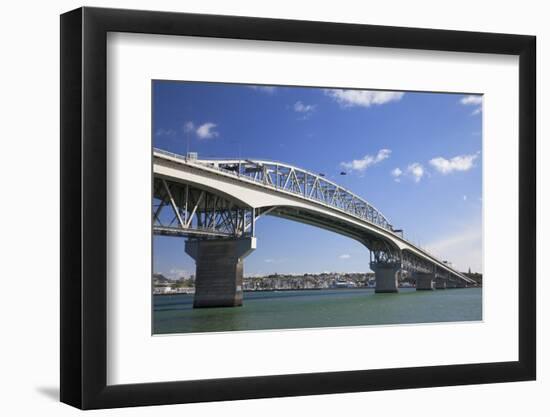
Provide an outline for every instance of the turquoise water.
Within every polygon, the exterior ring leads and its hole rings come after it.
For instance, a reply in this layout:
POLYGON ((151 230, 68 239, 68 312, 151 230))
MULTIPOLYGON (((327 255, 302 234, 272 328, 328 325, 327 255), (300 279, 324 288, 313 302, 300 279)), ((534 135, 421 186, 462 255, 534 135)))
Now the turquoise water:
POLYGON ((396 294, 375 294, 373 289, 351 289, 245 292, 243 307, 192 309, 193 295, 168 295, 154 296, 154 334, 226 331, 309 328, 366 325, 443 322, 460 321, 474 321, 482 319, 482 288, 467 288, 430 291, 416 291, 412 289, 402 289, 396 294))

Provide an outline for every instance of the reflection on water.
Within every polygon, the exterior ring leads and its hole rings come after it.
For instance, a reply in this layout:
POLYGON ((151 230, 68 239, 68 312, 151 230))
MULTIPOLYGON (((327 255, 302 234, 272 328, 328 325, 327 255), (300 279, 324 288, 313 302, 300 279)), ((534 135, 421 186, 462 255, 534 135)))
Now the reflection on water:
POLYGON ((474 321, 482 319, 482 288, 477 288, 418 291, 411 289, 400 289, 399 294, 375 294, 373 289, 349 289, 252 292, 244 294, 244 305, 240 307, 193 309, 193 295, 154 295, 154 334, 247 330, 288 329, 346 326, 463 321, 474 321))

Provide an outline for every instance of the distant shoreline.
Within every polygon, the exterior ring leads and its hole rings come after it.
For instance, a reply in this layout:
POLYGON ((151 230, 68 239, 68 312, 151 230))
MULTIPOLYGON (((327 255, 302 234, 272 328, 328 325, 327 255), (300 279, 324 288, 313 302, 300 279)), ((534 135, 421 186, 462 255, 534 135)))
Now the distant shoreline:
MULTIPOLYGON (((375 289, 375 287, 350 287, 348 288, 311 288, 289 289, 269 289, 247 290, 242 291, 248 293, 263 292, 277 292, 300 291, 310 291, 333 290, 352 290, 371 289, 375 289)), ((193 295, 195 292, 185 292, 177 293, 168 293, 152 294, 158 296, 181 295, 193 295)), ((414 288, 412 287, 402 287, 405 288, 414 288)))
POLYGON ((297 291, 328 290, 352 290, 369 289, 373 289, 376 287, 335 287, 333 288, 307 288, 285 289, 267 289, 247 290, 243 290, 243 292, 264 292, 275 291, 280 292, 293 291, 297 291))
MULTIPOLYGON (((311 288, 289 289, 269 289, 247 290, 242 291, 246 293, 267 292, 278 292, 301 291, 311 291, 334 290, 365 290, 370 289, 374 290, 376 287, 350 287, 348 288, 311 288)), ((155 296, 163 296, 186 295, 194 295, 194 292, 183 292, 179 293, 170 293, 152 294, 155 296)), ((399 287, 399 289, 415 289, 415 287, 399 287)), ((446 290, 462 289, 464 288, 446 288, 446 290)), ((480 286, 476 287, 465 287, 468 288, 483 288, 480 286)), ((434 290, 435 291, 442 291, 440 290, 434 290)))

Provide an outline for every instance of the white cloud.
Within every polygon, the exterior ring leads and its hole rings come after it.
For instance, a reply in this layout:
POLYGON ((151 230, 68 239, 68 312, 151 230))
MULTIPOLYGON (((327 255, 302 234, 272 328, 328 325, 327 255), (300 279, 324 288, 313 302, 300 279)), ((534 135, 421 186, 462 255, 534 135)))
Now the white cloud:
POLYGON ((272 258, 266 258, 268 259, 264 259, 265 264, 266 263, 273 264, 277 264, 286 262, 288 260, 285 258, 276 259, 272 258))
POLYGON ((345 169, 353 171, 363 172, 369 167, 379 163, 386 159, 390 157, 391 150, 387 149, 382 149, 374 156, 366 154, 362 159, 355 160, 348 162, 342 162, 341 165, 345 169))
POLYGON ((174 136, 176 132, 175 130, 171 129, 159 128, 156 132, 156 136, 174 136))
POLYGON ((397 167, 398 168, 394 168, 391 172, 392 177, 394 177, 394 181, 399 182, 402 180, 400 178, 403 173, 401 169, 397 167))
POLYGON ((467 196, 465 195, 463 195, 463 201, 467 201, 467 196))
POLYGON ((195 126, 193 122, 191 121, 187 121, 184 125, 184 127, 183 128, 185 133, 192 132, 195 130, 195 126))
POLYGON ((307 105, 301 102, 302 101, 297 101, 294 105, 293 107, 295 112, 302 113, 309 113, 315 110, 315 105, 307 105))
POLYGON ((197 127, 195 132, 200 139, 207 139, 214 138, 219 136, 219 132, 218 132, 214 129, 218 126, 214 123, 208 122, 197 127))
POLYGON ((311 116, 314 111, 316 106, 314 105, 307 105, 300 101, 297 101, 293 106, 294 111, 300 115, 299 119, 302 120, 307 120, 311 116))
POLYGON ((339 256, 339 259, 345 260, 346 259, 350 259, 351 257, 351 255, 347 254, 343 254, 339 256))
POLYGON ((481 107, 479 107, 475 109, 471 112, 472 117, 473 116, 479 114, 482 112, 482 108, 481 107))
POLYGON ((176 268, 172 268, 167 272, 162 274, 166 277, 171 280, 176 280, 181 278, 188 277, 190 274, 188 270, 176 268))
POLYGON ((263 92, 266 93, 271 94, 275 93, 276 89, 276 87, 270 86, 266 86, 250 85, 252 86, 248 86, 248 87, 257 91, 263 92))
POLYGON ((198 126, 192 121, 188 121, 184 123, 183 129, 185 133, 192 133, 196 134, 199 139, 209 139, 214 138, 219 136, 219 132, 215 130, 217 124, 211 122, 207 122, 202 124, 198 126))
POLYGON ((400 177, 398 176, 402 175, 402 170, 400 168, 396 168, 391 171, 391 175, 395 177, 400 177))
POLYGON ((457 171, 467 171, 474 167, 474 161, 479 157, 479 151, 478 153, 469 155, 462 155, 458 156, 448 159, 442 157, 432 158, 429 162, 437 171, 445 175, 457 171))
POLYGON ((353 107, 357 106, 364 107, 369 107, 373 105, 380 105, 394 101, 399 101, 404 96, 404 92, 380 91, 356 90, 330 89, 326 89, 325 94, 337 101, 342 107, 353 107))
POLYGON ((483 99, 482 95, 468 95, 466 96, 465 96, 460 100, 461 104, 466 105, 481 105, 483 100, 483 99))
POLYGON ((422 178, 425 174, 424 166, 419 163, 416 162, 411 164, 407 167, 407 172, 413 177, 414 181, 418 183, 422 178))
POLYGON ((469 106, 477 106, 477 108, 472 111, 471 116, 476 115, 481 113, 482 111, 483 96, 481 95, 468 95, 463 97, 460 101, 461 104, 469 106))

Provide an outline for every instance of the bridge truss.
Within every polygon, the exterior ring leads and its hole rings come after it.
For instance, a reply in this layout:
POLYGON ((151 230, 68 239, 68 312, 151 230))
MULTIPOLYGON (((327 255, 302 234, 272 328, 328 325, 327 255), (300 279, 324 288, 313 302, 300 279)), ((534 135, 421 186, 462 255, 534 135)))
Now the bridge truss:
POLYGON ((240 206, 218 195, 189 185, 171 181, 161 178, 155 177, 153 188, 153 232, 158 235, 175 236, 184 236, 200 238, 234 238, 254 236, 255 221, 262 215, 268 213, 270 209, 256 209, 240 206))
POLYGON ((243 162, 221 161, 209 162, 215 167, 233 172, 240 176, 244 176, 273 188, 299 195, 304 198, 320 202, 377 225, 385 229, 393 231, 393 227, 382 213, 365 200, 350 191, 327 179, 321 174, 317 174, 285 164, 266 161, 259 161, 247 160, 243 162))

